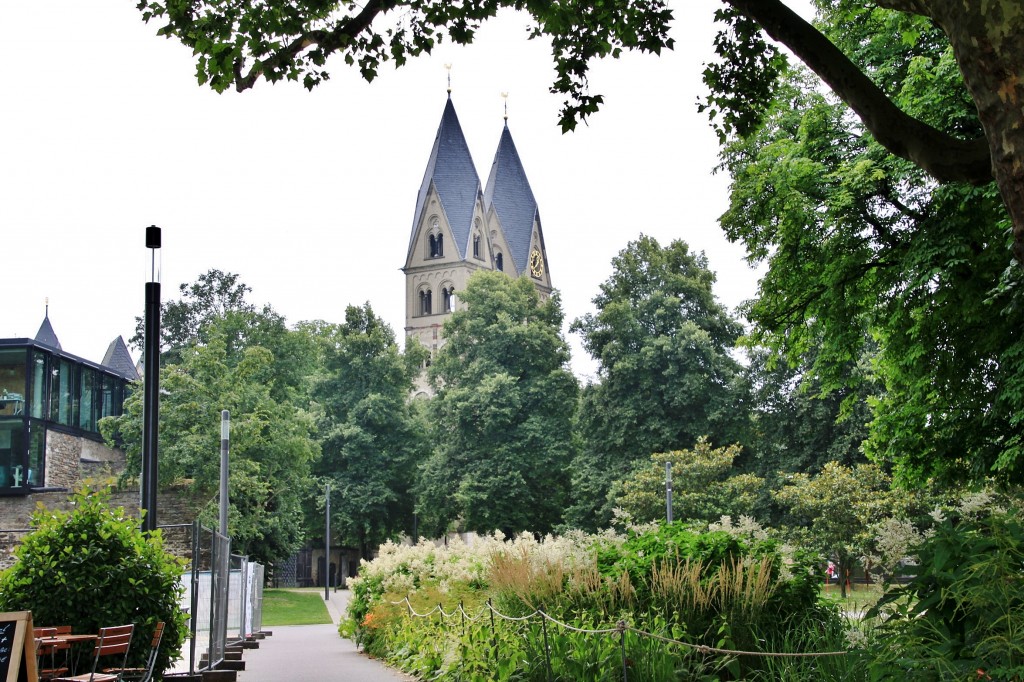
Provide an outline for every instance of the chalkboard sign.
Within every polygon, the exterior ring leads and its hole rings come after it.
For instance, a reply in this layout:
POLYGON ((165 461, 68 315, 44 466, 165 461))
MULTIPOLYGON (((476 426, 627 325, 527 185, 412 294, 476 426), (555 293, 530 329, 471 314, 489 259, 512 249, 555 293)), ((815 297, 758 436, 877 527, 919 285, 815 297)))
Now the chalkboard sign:
POLYGON ((0 680, 7 682, 38 682, 33 631, 32 615, 30 611, 0 613, 0 680))

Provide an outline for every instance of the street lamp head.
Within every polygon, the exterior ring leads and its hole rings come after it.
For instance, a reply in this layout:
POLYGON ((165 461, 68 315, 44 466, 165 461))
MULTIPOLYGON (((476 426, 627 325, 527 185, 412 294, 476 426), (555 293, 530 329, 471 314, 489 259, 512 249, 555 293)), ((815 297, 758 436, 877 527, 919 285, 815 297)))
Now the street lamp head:
POLYGON ((157 249, 161 248, 161 228, 154 225, 146 227, 146 248, 153 249, 157 249))
POLYGON ((161 228, 151 224, 151 226, 146 227, 146 248, 151 249, 151 282, 159 282, 161 275, 157 257, 158 251, 161 247, 161 228))

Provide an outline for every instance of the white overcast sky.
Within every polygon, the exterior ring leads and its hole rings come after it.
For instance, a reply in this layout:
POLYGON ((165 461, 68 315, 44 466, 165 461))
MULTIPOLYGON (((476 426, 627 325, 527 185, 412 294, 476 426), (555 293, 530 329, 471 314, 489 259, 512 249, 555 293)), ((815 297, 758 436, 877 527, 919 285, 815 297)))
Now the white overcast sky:
MULTIPOLYGON (((714 174, 717 140, 694 103, 704 91, 699 76, 712 48, 714 0, 674 2, 676 49, 662 56, 632 55, 594 65, 590 92, 605 95, 605 107, 577 132, 562 135, 556 123, 561 100, 548 92, 553 73, 547 45, 525 39, 526 18, 509 12, 488 23, 469 49, 446 46, 397 70, 386 64, 376 82, 367 84, 337 56, 330 61, 332 79, 309 93, 297 83, 261 84, 249 92, 217 94, 197 84, 191 51, 156 34, 130 2, 7 0, 0 7, 0 224, 0 338, 35 336, 48 298, 51 321, 65 351, 99 362, 111 339, 132 336, 135 316, 142 315, 149 264, 143 229, 152 223, 163 228, 162 299, 177 297, 178 287, 212 268, 239 274, 257 304, 269 303, 291 323, 312 319, 342 322, 346 305, 367 302, 403 337, 404 263, 418 190, 446 97, 446 63, 452 63, 452 98, 483 183, 487 176, 503 124, 502 91, 508 91, 509 125, 540 208, 553 285, 561 291, 567 322, 593 310, 591 300, 611 271, 610 259, 643 231, 665 245, 677 237, 706 254, 718 278, 716 295, 731 308, 754 294, 758 274, 744 263, 742 247, 727 243, 715 221, 726 207, 728 177, 714 174)), ((571 336, 576 374, 593 375, 594 365, 571 336)))

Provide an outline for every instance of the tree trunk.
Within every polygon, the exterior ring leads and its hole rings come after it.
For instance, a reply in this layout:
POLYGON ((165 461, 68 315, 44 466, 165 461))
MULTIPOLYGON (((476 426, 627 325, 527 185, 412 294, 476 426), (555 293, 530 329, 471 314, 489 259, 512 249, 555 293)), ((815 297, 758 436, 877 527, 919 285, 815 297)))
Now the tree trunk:
POLYGON ((876 139, 892 153, 911 161, 942 182, 959 181, 982 183, 994 178, 1011 219, 1013 230, 1013 257, 1024 266, 1024 111, 1021 106, 1024 99, 1024 11, 1019 0, 988 0, 984 3, 959 0, 875 0, 880 7, 927 16, 942 28, 949 40, 984 129, 985 140, 957 140, 901 112, 870 80, 819 32, 783 4, 782 0, 721 0, 759 23, 767 34, 793 51, 807 66, 816 72, 859 117, 876 139))
POLYGON ((992 0, 982 3, 957 0, 932 0, 928 5, 931 16, 949 37, 962 74, 977 107, 989 146, 994 176, 1010 215, 1013 227, 1013 255, 1019 263, 1024 264, 1024 108, 1024 13, 1019 0, 992 0))

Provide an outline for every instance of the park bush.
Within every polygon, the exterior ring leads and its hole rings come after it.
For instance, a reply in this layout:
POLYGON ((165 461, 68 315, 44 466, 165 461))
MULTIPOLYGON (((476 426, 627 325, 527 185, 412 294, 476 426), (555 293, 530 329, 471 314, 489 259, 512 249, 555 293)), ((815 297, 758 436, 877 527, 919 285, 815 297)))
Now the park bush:
POLYGON ((875 640, 873 669, 874 679, 900 680, 919 679, 1024 680, 1024 568, 1024 530, 1019 509, 1001 507, 984 492, 943 513, 934 512, 936 523, 916 547, 917 575, 906 585, 892 585, 869 616, 881 616, 875 640))
POLYGON ((141 666, 146 660, 154 627, 160 620, 166 624, 156 669, 161 671, 170 667, 172 654, 176 656, 187 634, 187 617, 181 608, 182 587, 180 581, 185 562, 164 550, 160 531, 147 535, 141 531, 138 517, 127 514, 124 509, 109 507, 109 494, 85 488, 72 496, 70 511, 36 509, 31 518, 32 529, 15 551, 16 563, 0 575, 0 611, 32 611, 35 626, 71 625, 76 633, 96 633, 101 627, 133 623, 136 627, 129 663, 141 666))
POLYGON ((498 680, 588 680, 621 679, 625 665, 631 679, 857 679, 864 676, 860 660, 854 667, 845 655, 829 659, 791 659, 771 661, 760 657, 710 654, 702 646, 753 651, 817 652, 843 650, 848 626, 836 608, 818 602, 818 583, 806 562, 785 554, 775 541, 742 537, 724 532, 696 532, 677 524, 617 535, 576 533, 540 539, 526 533, 510 540, 490 535, 468 546, 458 541, 440 548, 426 541, 414 546, 385 545, 374 562, 364 562, 354 583, 349 622, 341 631, 355 636, 367 651, 405 670, 430 679, 474 679, 477 674, 498 680), (538 609, 559 623, 539 617, 538 609), (839 671, 822 678, 825 669, 839 671), (669 644, 658 637, 686 643, 669 644))

